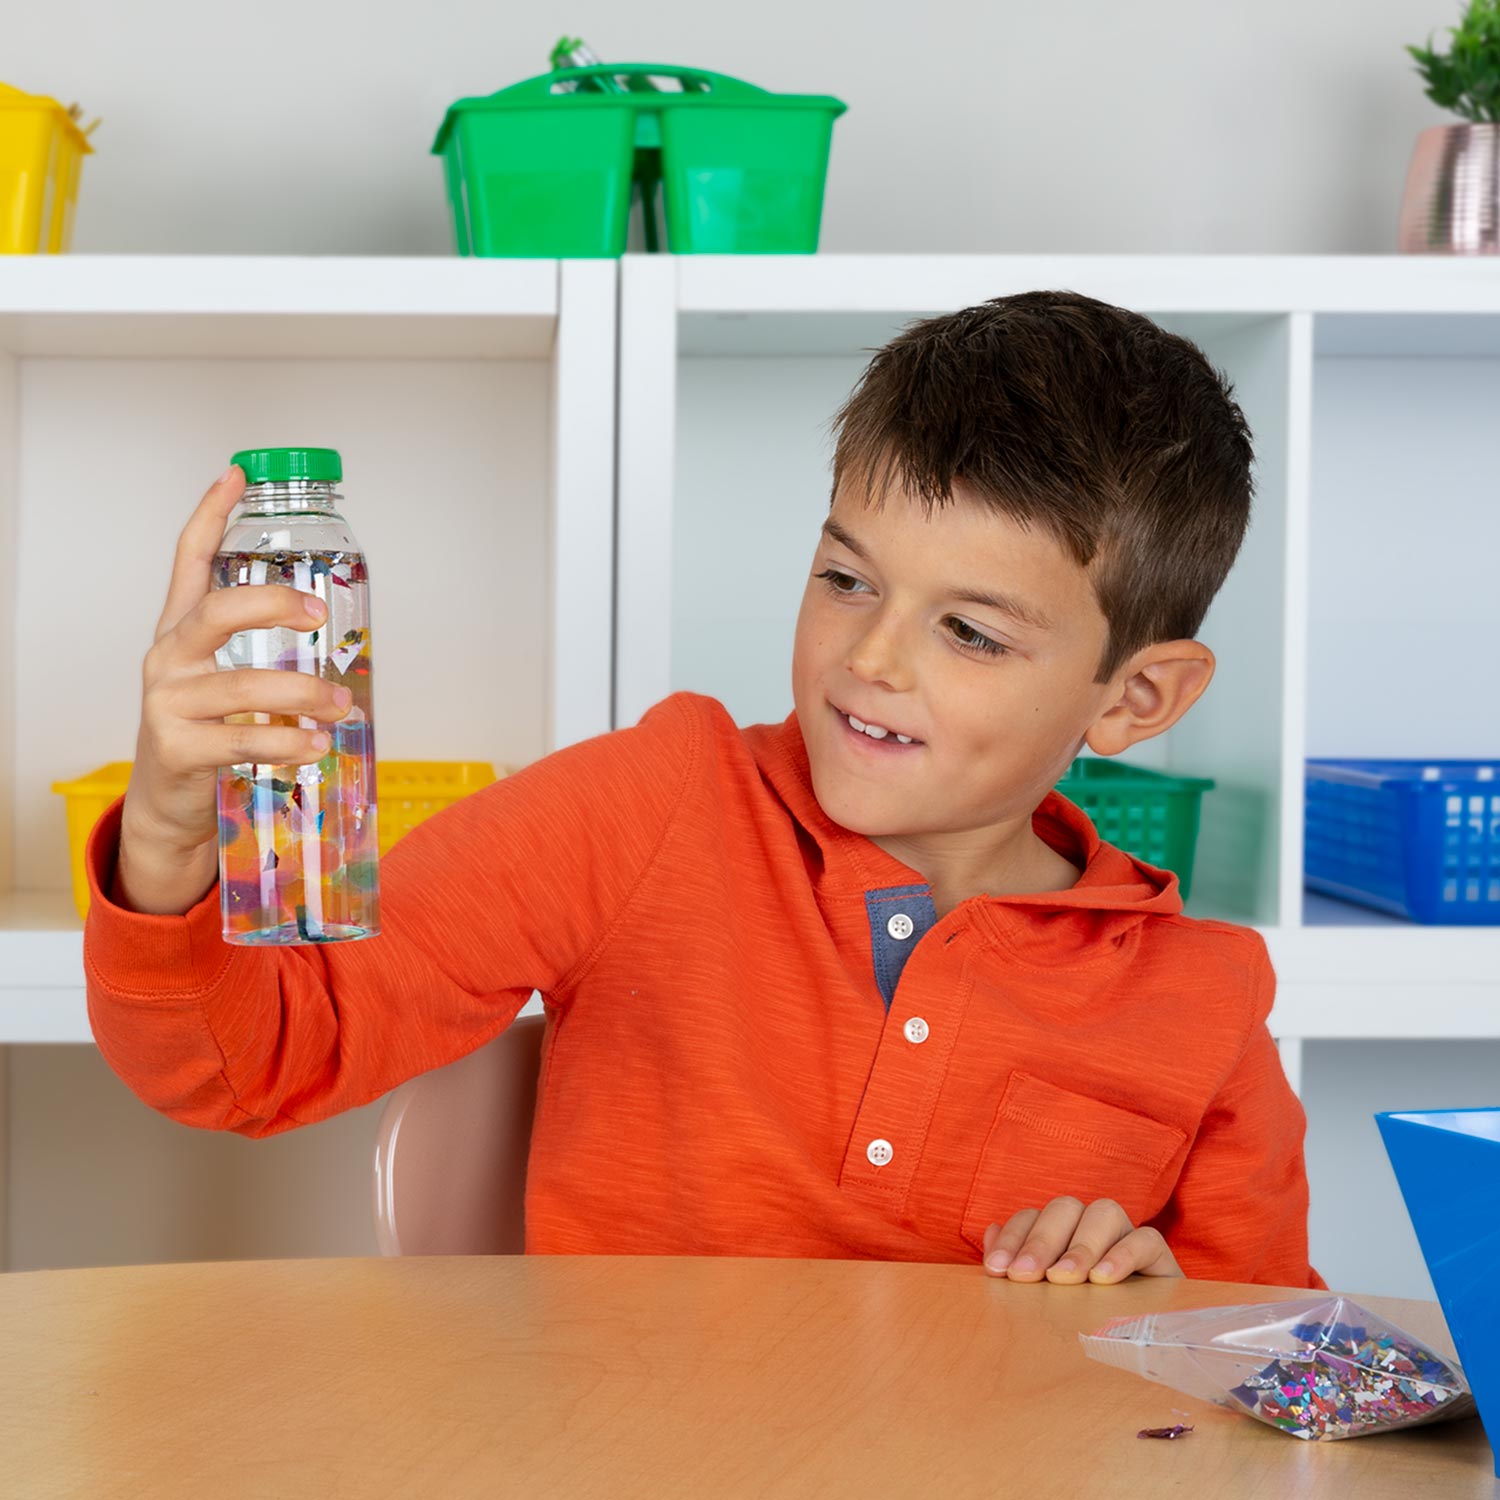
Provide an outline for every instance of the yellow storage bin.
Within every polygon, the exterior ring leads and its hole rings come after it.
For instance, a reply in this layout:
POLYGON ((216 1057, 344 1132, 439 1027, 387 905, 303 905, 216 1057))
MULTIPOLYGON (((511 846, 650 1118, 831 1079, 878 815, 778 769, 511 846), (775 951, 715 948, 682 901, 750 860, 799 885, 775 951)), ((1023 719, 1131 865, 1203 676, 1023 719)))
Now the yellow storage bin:
MULTIPOLYGON (((498 778, 491 763, 420 761, 376 761, 380 853, 384 855, 403 834, 443 808, 498 778)), ((127 791, 132 762, 116 762, 104 766, 83 778, 52 784, 52 791, 65 797, 74 900, 81 917, 86 917, 90 900, 84 858, 87 842, 96 822, 113 802, 127 791)), ((508 774, 508 768, 501 768, 500 777, 508 774)))
POLYGON ((96 119, 87 129, 81 128, 71 113, 54 99, 0 84, 0 253, 62 253, 70 248, 82 158, 93 151, 86 137, 98 123, 96 119))
MULTIPOLYGON (((378 847, 382 856, 403 835, 422 821, 468 794, 497 780, 495 769, 488 763, 407 761, 377 761, 378 847)), ((502 766, 500 776, 508 773, 502 766)))
POLYGON ((96 822, 113 802, 126 793, 132 762, 114 762, 73 781, 53 783, 51 790, 65 798, 73 893, 80 916, 86 918, 89 902, 89 889, 84 860, 86 844, 96 822))

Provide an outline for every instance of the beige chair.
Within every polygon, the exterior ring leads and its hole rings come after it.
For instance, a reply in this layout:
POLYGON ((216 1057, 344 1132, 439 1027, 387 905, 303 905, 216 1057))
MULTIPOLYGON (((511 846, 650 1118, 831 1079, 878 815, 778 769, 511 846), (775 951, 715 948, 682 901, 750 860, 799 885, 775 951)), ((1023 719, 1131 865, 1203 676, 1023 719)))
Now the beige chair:
POLYGON ((546 1017, 525 1015, 489 1043, 455 1062, 403 1083, 388 1098, 379 1120, 374 1157, 374 1212, 377 1243, 383 1255, 524 1253, 524 1188, 546 1017))

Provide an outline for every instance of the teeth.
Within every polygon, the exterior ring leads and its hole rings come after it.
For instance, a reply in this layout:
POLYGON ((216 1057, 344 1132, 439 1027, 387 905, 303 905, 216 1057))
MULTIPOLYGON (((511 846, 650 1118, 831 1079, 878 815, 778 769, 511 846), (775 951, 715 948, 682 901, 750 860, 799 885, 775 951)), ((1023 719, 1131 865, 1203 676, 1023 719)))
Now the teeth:
MULTIPOLYGON (((850 713, 847 717, 852 727, 874 739, 881 740, 892 734, 889 730, 881 726, 866 724, 850 713)), ((893 736, 902 744, 910 744, 914 742, 912 738, 898 733, 893 736)))

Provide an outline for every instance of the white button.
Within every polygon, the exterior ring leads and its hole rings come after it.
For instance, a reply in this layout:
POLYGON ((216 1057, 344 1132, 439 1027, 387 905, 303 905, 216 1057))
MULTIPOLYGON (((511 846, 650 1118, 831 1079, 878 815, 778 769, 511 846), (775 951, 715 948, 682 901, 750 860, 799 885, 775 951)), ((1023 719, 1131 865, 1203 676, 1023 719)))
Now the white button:
POLYGON ((887 930, 891 937, 897 940, 904 940, 910 937, 914 929, 914 925, 910 917, 904 913, 897 913, 890 918, 887 923, 887 930))
POLYGON ((873 1165, 880 1166, 888 1164, 893 1156, 893 1149, 890 1142, 881 1138, 870 1142, 867 1148, 867 1157, 873 1165))
POLYGON ((929 1035, 929 1026, 922 1017, 913 1017, 906 1022, 903 1029, 906 1037, 911 1043, 923 1043, 929 1035))

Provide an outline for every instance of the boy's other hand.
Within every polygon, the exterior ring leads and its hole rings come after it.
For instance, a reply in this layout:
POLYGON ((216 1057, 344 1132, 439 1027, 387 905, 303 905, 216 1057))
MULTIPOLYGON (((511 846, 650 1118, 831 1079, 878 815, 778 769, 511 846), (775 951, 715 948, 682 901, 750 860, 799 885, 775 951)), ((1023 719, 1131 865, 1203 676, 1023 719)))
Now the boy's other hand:
POLYGON ((985 1270, 1018 1282, 1048 1281, 1057 1285, 1114 1284, 1133 1274, 1152 1276, 1183 1276, 1162 1235, 1154 1227, 1134 1227, 1121 1206, 1104 1198, 1085 1206, 1079 1199, 1065 1196, 1054 1199, 1043 1209, 1021 1209, 1002 1226, 991 1224, 984 1235, 985 1270))

